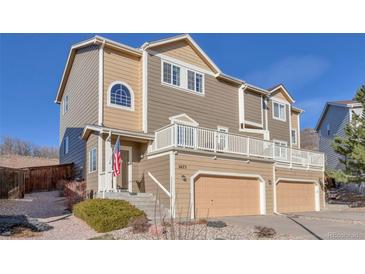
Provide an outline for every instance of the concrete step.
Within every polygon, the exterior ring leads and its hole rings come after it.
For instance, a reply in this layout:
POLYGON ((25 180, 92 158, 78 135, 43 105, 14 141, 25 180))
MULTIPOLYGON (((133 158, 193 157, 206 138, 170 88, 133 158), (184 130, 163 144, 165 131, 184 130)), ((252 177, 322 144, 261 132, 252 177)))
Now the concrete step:
POLYGON ((169 211, 159 204, 156 200, 152 193, 141 193, 131 194, 125 191, 115 192, 98 193, 97 196, 99 198, 118 199, 127 201, 139 209, 144 211, 148 219, 150 219, 150 223, 160 223, 164 217, 168 221, 170 214, 169 216, 169 211))

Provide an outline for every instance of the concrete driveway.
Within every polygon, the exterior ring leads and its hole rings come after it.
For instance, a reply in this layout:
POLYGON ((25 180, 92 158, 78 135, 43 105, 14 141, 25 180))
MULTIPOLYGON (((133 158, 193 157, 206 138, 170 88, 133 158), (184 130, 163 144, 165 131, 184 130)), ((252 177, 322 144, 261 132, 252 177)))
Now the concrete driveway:
POLYGON ((352 240, 365 239, 365 210, 352 210, 339 211, 328 211, 314 212, 298 213, 283 215, 253 216, 227 217, 219 218, 228 224, 237 225, 241 225, 246 227, 263 226, 274 228, 278 233, 296 237, 302 239, 307 239, 346 240, 352 240))

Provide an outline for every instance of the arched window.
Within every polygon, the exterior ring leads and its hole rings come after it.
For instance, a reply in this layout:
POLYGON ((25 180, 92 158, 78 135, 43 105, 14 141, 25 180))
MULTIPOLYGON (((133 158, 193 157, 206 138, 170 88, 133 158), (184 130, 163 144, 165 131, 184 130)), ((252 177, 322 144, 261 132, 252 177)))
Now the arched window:
POLYGON ((120 82, 114 82, 110 85, 109 92, 109 96, 108 105, 111 106, 129 110, 134 110, 134 94, 132 90, 127 84, 120 82))

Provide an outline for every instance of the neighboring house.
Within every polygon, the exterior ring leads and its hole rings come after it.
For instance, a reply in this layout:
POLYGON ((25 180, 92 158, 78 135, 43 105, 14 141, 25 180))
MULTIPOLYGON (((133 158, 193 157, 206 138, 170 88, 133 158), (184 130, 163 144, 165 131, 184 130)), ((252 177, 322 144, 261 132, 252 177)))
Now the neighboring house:
POLYGON ((175 217, 189 214, 192 218, 243 215, 271 214, 276 211, 287 212, 319 210, 323 205, 323 154, 300 150, 300 116, 303 111, 293 106, 294 100, 282 84, 268 90, 257 87, 223 73, 189 35, 181 35, 170 38, 146 43, 139 48, 134 48, 97 36, 72 46, 56 98, 56 103, 60 104, 60 163, 74 162, 77 168, 77 174, 85 178, 88 190, 96 192, 112 192, 123 191, 152 193, 159 197, 159 202, 175 217), (117 137, 120 137, 122 161, 121 176, 112 178, 112 153, 117 137))
POLYGON ((304 149, 318 151, 319 149, 319 140, 318 133, 312 128, 307 128, 303 130, 302 129, 300 138, 301 140, 301 148, 304 149))
POLYGON ((351 122, 353 113, 360 114, 362 113, 362 104, 352 100, 344 100, 340 101, 327 102, 323 110, 315 128, 318 133, 319 137, 319 150, 325 154, 326 158, 326 169, 331 170, 335 170, 343 168, 343 164, 341 164, 339 160, 340 156, 333 150, 332 145, 333 140, 336 136, 343 137, 346 135, 344 130, 347 124, 351 122))

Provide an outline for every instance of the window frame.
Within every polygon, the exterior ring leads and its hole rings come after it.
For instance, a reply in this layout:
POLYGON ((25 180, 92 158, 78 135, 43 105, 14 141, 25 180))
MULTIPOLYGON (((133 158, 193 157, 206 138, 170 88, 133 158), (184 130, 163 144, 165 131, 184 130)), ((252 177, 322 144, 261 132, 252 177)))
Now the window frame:
POLYGON ((182 72, 182 68, 180 65, 174 64, 174 63, 163 60, 162 63, 162 82, 167 85, 170 85, 176 87, 181 87, 182 72), (166 82, 165 79, 164 74, 165 70, 164 68, 165 64, 171 65, 170 66, 170 82, 166 82), (174 84, 174 69, 177 68, 179 69, 179 84, 174 84))
POLYGON ((64 97, 62 106, 63 108, 63 115, 65 115, 69 110, 69 99, 68 95, 64 95, 66 96, 64 97))
POLYGON ((135 111, 135 97, 134 92, 130 85, 129 85, 125 82, 118 80, 119 81, 114 81, 109 85, 107 95, 107 106, 110 107, 116 108, 129 111, 135 111), (129 90, 131 98, 131 107, 124 106, 112 103, 111 102, 111 91, 114 86, 118 84, 123 85, 129 90))
POLYGON ((185 65, 178 64, 172 61, 163 59, 161 57, 161 84, 165 86, 166 86, 186 92, 201 96, 205 96, 205 73, 196 69, 190 67, 185 65), (165 72, 164 68, 165 64, 169 64, 171 66, 170 70, 171 76, 171 82, 169 82, 165 81, 164 72, 165 72), (180 78, 179 85, 173 84, 174 78, 174 67, 175 67, 179 68, 180 74, 179 72, 180 78), (194 74, 194 90, 188 87, 189 83, 188 78, 189 71, 193 72, 194 74), (196 75, 201 75, 201 92, 197 91, 196 90, 196 79, 197 79, 196 75))
POLYGON ((330 136, 331 134, 330 124, 328 123, 326 127, 326 136, 330 136))
POLYGON ((89 173, 93 173, 97 171, 97 149, 98 148, 94 147, 92 148, 91 148, 88 154, 89 158, 88 165, 88 171, 89 173), (94 166, 93 159, 93 152, 95 152, 95 169, 92 167, 94 166))
POLYGON ((187 89, 192 92, 196 92, 197 94, 201 94, 203 93, 204 81, 204 77, 202 73, 194 71, 194 70, 188 68, 187 71, 187 89), (194 82, 193 83, 194 89, 189 88, 189 72, 193 73, 194 82), (197 75, 200 75, 201 77, 201 91, 197 91, 197 75))
POLYGON ((69 136, 65 136, 64 140, 63 149, 64 155, 67 155, 69 152, 69 136))
POLYGON ((292 144, 297 145, 298 145, 298 140, 297 129, 291 129, 291 138, 292 144), (293 131, 295 134, 294 133, 295 138, 295 143, 293 140, 293 131))
POLYGON ((282 159, 287 160, 287 153, 286 155, 288 148, 288 143, 289 142, 280 140, 276 139, 273 139, 274 147, 274 157, 282 159), (275 154, 278 152, 279 152, 279 155, 275 154))
POLYGON ((217 144, 221 150, 226 151, 228 148, 228 138, 229 128, 227 127, 221 126, 217 126, 217 144))
POLYGON ((287 111, 287 104, 285 104, 285 103, 274 100, 272 100, 272 117, 273 119, 285 122, 287 121, 286 113, 287 111), (278 109, 279 117, 276 117, 275 114, 275 104, 277 104, 279 108, 278 109), (285 117, 281 118, 280 117, 280 106, 283 106, 284 110, 283 108, 283 116, 285 117))

